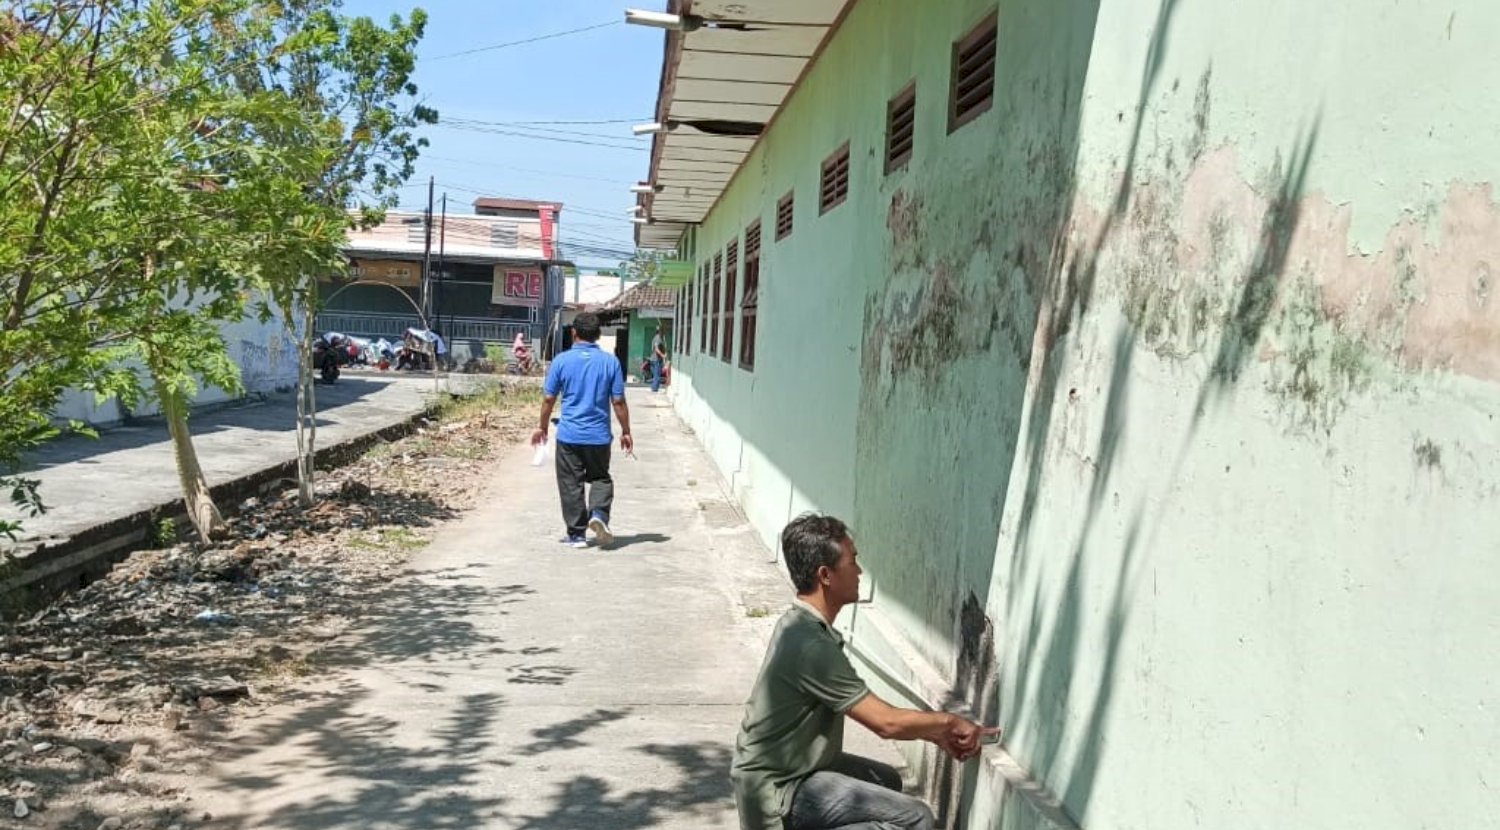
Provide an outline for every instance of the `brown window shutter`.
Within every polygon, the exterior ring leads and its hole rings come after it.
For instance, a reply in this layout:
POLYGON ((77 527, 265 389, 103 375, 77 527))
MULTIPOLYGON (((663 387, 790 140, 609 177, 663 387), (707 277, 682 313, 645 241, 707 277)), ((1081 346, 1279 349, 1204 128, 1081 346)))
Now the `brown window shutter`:
POLYGON ((825 213, 843 203, 847 198, 849 187, 849 142, 845 143, 823 162, 820 180, 820 213, 825 213))
POLYGON ((731 362, 733 358, 732 347, 738 275, 738 240, 730 242, 726 250, 725 292, 721 309, 723 320, 722 340, 719 357, 725 362, 731 362))
POLYGON ((775 239, 779 242, 792 234, 794 226, 794 192, 788 192, 778 202, 776 212, 775 239))
POLYGON ((753 372, 755 357, 755 335, 758 310, 758 291, 761 250, 761 223, 757 220, 747 228, 744 239, 745 257, 743 295, 741 301, 740 324, 740 344, 739 367, 753 372))
POLYGON ((888 174, 906 165, 913 153, 916 104, 916 88, 914 80, 906 89, 899 93, 888 103, 888 121, 885 166, 885 172, 888 174))
POLYGON ((714 258, 713 264, 712 303, 710 307, 711 329, 709 351, 713 356, 717 356, 720 343, 721 304, 723 295, 722 290, 724 257, 722 253, 717 253, 714 258))
POLYGON ((997 15, 993 13, 953 46, 949 111, 949 133, 957 129, 987 111, 993 102, 997 41, 997 15))

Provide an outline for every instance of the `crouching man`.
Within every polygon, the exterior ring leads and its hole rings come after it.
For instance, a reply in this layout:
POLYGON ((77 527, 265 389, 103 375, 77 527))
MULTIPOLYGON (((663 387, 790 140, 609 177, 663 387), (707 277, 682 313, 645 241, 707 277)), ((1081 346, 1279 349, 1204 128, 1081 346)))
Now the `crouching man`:
POLYGON ((856 547, 844 522, 829 516, 803 515, 783 530, 780 545, 798 596, 777 624, 749 700, 736 744, 731 773, 741 830, 932 830, 934 814, 924 802, 900 792, 900 775, 888 765, 842 752, 844 718, 849 716, 885 739, 927 739, 961 762, 977 754, 982 737, 999 733, 952 714, 895 708, 874 695, 855 671, 843 649, 843 638, 831 625, 842 608, 858 599, 860 574, 856 547))

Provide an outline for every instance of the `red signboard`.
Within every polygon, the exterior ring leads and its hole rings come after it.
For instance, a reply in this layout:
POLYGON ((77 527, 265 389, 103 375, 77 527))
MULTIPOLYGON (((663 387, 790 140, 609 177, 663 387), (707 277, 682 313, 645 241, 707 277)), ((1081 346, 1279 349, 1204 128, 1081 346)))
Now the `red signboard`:
POLYGON ((543 276, 540 271, 515 271, 507 270, 497 274, 497 288, 495 300, 498 304, 513 305, 538 306, 542 304, 544 283, 543 276))

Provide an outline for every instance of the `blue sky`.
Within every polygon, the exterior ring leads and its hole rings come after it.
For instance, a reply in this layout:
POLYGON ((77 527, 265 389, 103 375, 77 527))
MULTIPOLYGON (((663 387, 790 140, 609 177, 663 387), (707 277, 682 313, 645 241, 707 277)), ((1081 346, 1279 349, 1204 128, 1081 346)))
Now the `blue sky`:
MULTIPOLYGON (((423 128, 430 143, 410 184, 402 191, 402 208, 425 208, 428 176, 436 177, 438 198, 448 192, 450 213, 469 213, 478 194, 561 201, 563 241, 632 251, 633 236, 626 212, 635 201, 627 188, 648 174, 649 143, 631 136, 630 124, 652 121, 663 47, 662 31, 622 24, 625 0, 405 0, 345 0, 345 12, 385 21, 393 13, 408 14, 413 7, 425 8, 430 18, 419 52, 415 79, 422 100, 456 123, 423 128), (461 55, 457 53, 602 24, 599 28, 536 42, 461 55), (516 123, 518 122, 620 121, 616 123, 516 123)), ((578 256, 579 265, 615 266, 617 258, 578 256)), ((660 8, 660 0, 635 0, 634 7, 660 8)))

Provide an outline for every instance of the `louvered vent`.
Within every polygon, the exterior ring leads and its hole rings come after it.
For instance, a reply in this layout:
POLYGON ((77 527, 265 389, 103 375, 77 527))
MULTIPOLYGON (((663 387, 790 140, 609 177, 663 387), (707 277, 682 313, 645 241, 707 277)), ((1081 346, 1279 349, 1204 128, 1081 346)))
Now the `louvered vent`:
POLYGON ((993 98, 997 35, 997 18, 992 14, 968 35, 954 45, 953 50, 949 120, 949 132, 955 130, 982 114, 990 108, 993 98))
POLYGON ((888 124, 886 154, 886 173, 890 173, 904 166, 910 160, 914 146, 914 140, 916 89, 914 83, 888 103, 888 124))
POLYGON ((775 229, 775 237, 778 242, 790 236, 793 230, 794 222, 794 192, 789 192, 777 202, 775 229))
POLYGON ((847 142, 823 163, 820 181, 820 192, 819 197, 820 213, 825 213, 846 201, 849 189, 849 146, 847 142))

